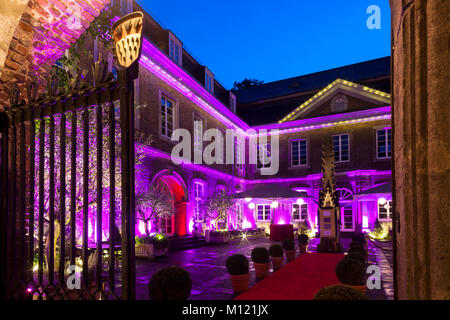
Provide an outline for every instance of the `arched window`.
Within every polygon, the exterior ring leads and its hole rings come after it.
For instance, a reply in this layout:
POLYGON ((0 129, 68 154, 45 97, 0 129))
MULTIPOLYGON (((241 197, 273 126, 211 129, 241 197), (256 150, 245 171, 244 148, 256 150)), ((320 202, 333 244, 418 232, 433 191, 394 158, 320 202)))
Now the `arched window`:
POLYGON ((332 110, 332 112, 340 112, 345 111, 347 110, 348 100, 347 102, 347 97, 343 95, 337 95, 337 96, 333 98, 331 106, 332 110))

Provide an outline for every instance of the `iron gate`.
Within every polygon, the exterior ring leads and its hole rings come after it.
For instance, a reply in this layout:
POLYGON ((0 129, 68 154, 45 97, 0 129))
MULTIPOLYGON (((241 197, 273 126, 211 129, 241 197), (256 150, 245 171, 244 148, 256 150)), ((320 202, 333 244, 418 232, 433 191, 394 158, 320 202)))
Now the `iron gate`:
POLYGON ((58 93, 58 78, 50 77, 47 81, 47 95, 38 97, 38 84, 27 83, 27 103, 20 99, 19 91, 16 86, 10 93, 10 107, 0 114, 1 142, 1 294, 8 299, 135 299, 134 232, 134 103, 132 80, 136 77, 138 65, 118 71, 118 81, 107 72, 106 65, 96 61, 93 66, 93 85, 81 84, 80 76, 69 79, 68 87, 64 92, 58 93), (81 287, 77 286, 78 275, 81 287))

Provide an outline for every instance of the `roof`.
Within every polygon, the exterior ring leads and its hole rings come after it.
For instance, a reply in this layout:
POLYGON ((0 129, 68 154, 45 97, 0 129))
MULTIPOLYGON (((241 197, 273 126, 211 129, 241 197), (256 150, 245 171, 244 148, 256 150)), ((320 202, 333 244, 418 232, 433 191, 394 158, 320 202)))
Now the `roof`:
POLYGON ((316 90, 326 86, 338 78, 358 83, 370 79, 374 79, 390 75, 390 56, 327 70, 291 78, 268 83, 262 85, 244 89, 236 92, 237 98, 240 105, 247 104, 258 101, 316 90))

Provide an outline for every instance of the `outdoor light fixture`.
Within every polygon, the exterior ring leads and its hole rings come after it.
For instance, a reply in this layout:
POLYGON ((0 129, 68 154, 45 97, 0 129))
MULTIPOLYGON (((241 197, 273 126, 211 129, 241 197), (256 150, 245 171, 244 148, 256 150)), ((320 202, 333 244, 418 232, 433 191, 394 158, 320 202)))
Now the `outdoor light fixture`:
POLYGON ((252 199, 253 198, 248 198, 248 197, 244 199, 246 202, 250 202, 252 199))
POLYGON ((378 200, 378 204, 383 205, 387 204, 386 203, 386 199, 384 198, 379 198, 378 200))
POLYGON ((118 63, 121 67, 126 68, 130 67, 135 61, 139 60, 142 49, 142 36, 143 14, 140 12, 133 12, 121 18, 113 24, 115 50, 118 63))
POLYGON ((255 204, 253 203, 251 203, 247 206, 251 209, 254 209, 255 208, 255 204))
POLYGON ((279 204, 278 201, 273 201, 271 204, 271 208, 277 208, 279 204))
POLYGON ((302 198, 298 198, 300 199, 297 199, 296 203, 299 205, 303 205, 304 204, 304 200, 302 198))

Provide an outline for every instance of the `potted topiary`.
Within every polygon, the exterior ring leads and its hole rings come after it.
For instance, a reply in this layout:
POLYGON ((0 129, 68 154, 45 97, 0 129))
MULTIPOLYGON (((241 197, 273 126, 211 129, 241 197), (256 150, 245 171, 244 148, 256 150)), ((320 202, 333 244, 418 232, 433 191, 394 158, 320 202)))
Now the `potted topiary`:
POLYGON ((291 261, 295 259, 296 250, 295 249, 295 243, 293 239, 286 239, 282 241, 282 246, 284 250, 287 261, 291 261))
POLYGON ((284 259, 283 256, 283 249, 280 245, 276 244, 272 244, 269 249, 269 253, 271 258, 274 271, 280 268, 281 268, 284 259))
POLYGON ((366 262, 366 258, 358 252, 354 251, 348 253, 345 258, 347 258, 357 260, 364 264, 365 266, 366 262))
POLYGON ((336 266, 335 271, 338 278, 341 284, 353 287, 355 289, 359 290, 364 293, 366 291, 366 287, 364 283, 365 272, 365 268, 364 264, 357 260, 349 258, 343 258, 336 266))
POLYGON ((244 255, 240 254, 236 254, 227 258, 226 263, 226 267, 228 272, 230 276, 231 281, 233 290, 237 293, 242 292, 248 289, 249 285, 250 276, 249 271, 249 264, 247 259, 244 255))
POLYGON ((251 258, 253 262, 256 276, 256 278, 263 278, 267 276, 269 272, 270 264, 269 252, 267 248, 263 247, 257 247, 252 250, 251 254, 251 258))
POLYGON ((319 290, 315 295, 313 300, 369 300, 364 294, 357 290, 347 286, 337 285, 333 285, 331 286, 325 287, 319 290))
POLYGON ((301 234, 298 236, 299 248, 301 254, 308 252, 307 251, 307 246, 309 241, 309 237, 305 234, 301 234))
POLYGON ((153 259, 153 258, 167 254, 169 247, 169 239, 162 234, 156 234, 151 236, 147 236, 136 237, 135 242, 136 251, 135 252, 136 257, 140 257, 153 259))
POLYGON ((351 245, 348 251, 348 253, 350 253, 355 252, 360 254, 361 255, 366 259, 367 257, 367 253, 365 249, 361 247, 356 245, 351 245))
POLYGON ((149 295, 152 300, 187 300, 190 296, 192 285, 192 281, 189 272, 182 268, 174 266, 170 266, 161 269, 154 274, 151 278, 148 285, 149 289, 149 295))

